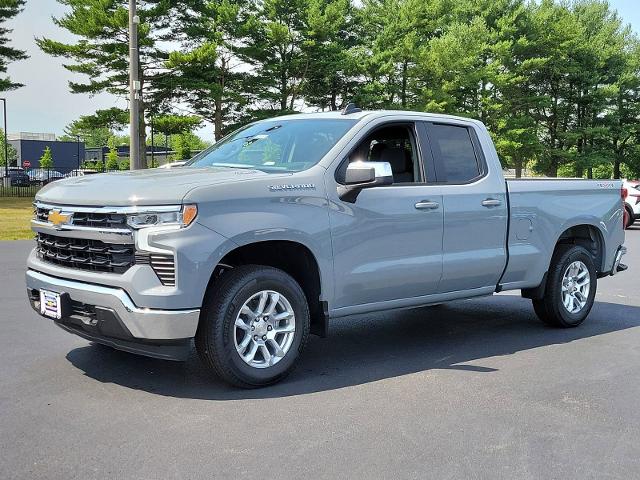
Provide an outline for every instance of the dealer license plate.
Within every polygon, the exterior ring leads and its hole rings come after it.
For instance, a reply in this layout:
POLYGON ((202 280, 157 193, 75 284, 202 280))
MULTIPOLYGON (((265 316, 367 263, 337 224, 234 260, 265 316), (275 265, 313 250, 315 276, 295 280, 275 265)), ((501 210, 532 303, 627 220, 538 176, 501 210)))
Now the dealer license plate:
POLYGON ((40 290, 40 312, 42 315, 56 319, 61 319, 62 315, 62 311, 61 298, 60 294, 53 292, 45 290, 40 290))

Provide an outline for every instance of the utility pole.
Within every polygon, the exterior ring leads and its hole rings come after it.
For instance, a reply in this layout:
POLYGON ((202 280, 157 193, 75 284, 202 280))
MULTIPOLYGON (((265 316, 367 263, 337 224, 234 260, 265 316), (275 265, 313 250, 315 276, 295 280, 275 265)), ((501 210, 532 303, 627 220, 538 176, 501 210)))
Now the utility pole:
POLYGON ((8 155, 8 142, 7 125, 7 121, 6 98, 0 98, 3 102, 4 122, 4 140, 5 170, 5 174, 6 180, 4 181, 9 181, 9 171, 8 166, 9 162, 8 155))
POLYGON ((130 100, 129 104, 130 112, 130 169, 135 170, 143 168, 142 162, 140 158, 140 138, 139 131, 140 127, 139 108, 139 104, 141 100, 141 88, 139 76, 138 26, 139 22, 139 18, 136 13, 136 0, 129 0, 129 38, 130 46, 129 50, 130 58, 130 100))

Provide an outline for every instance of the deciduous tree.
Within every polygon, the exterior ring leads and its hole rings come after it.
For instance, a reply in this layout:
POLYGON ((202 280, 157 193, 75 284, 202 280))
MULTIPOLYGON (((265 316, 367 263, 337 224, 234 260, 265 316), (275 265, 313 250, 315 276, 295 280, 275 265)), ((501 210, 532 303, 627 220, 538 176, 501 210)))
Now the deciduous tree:
POLYGON ((54 167, 54 162, 52 153, 50 147, 47 146, 44 151, 43 154, 39 160, 39 164, 40 168, 46 169, 50 169, 54 167))

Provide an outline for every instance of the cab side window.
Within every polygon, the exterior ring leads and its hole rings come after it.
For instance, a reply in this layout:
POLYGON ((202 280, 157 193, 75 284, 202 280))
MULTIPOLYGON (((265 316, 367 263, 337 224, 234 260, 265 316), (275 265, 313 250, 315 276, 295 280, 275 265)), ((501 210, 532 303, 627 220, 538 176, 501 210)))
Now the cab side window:
POLYGON ((415 139, 412 127, 405 125, 393 125, 377 129, 367 136, 352 153, 349 158, 349 162, 357 161, 388 162, 391 166, 394 180, 394 184, 421 182, 421 177, 415 139))
POLYGON ((438 181, 443 181, 447 183, 459 184, 468 183, 480 177, 483 173, 482 164, 477 156, 469 129, 463 126, 440 124, 431 124, 428 128, 431 145, 436 162, 438 181))

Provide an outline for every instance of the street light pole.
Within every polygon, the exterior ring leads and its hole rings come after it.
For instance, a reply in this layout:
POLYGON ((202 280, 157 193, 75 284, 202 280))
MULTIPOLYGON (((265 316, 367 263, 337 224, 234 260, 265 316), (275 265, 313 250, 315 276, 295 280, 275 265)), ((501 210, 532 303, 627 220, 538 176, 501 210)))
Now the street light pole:
POLYGON ((151 164, 152 168, 155 168, 155 155, 154 134, 154 119, 153 112, 151 112, 150 122, 151 130, 151 164))
POLYGON ((8 156, 8 146, 7 123, 7 119, 6 98, 0 98, 3 103, 4 125, 4 143, 5 165, 5 178, 9 178, 9 173, 8 165, 9 161, 8 156))
POLYGON ((129 30, 130 82, 130 100, 129 104, 130 110, 130 169, 134 170, 142 168, 140 157, 139 131, 140 127, 139 106, 141 92, 139 76, 138 28, 139 18, 136 13, 136 0, 129 0, 129 30))

